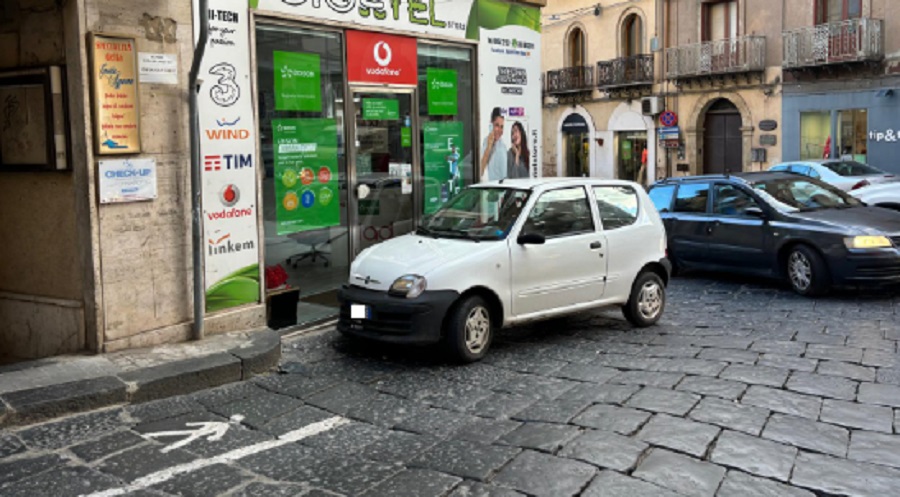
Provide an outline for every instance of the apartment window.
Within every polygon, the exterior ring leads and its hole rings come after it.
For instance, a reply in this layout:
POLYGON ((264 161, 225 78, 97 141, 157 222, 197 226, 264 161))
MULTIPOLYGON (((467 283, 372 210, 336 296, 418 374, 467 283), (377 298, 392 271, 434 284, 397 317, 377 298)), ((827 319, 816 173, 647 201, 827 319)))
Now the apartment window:
POLYGON ((641 18, 636 14, 630 14, 624 21, 622 27, 622 38, 623 55, 627 57, 642 54, 643 52, 643 28, 641 18))
POLYGON ((736 38, 738 35, 738 0, 731 0, 729 1, 709 2, 703 4, 702 17, 702 37, 703 41, 710 41, 736 38))
POLYGON ((575 26, 571 31, 568 37, 568 66, 572 67, 585 66, 585 43, 583 31, 579 28, 575 26))
POLYGON ((862 11, 862 0, 816 0, 816 6, 815 10, 816 18, 816 24, 837 22, 861 17, 862 11))

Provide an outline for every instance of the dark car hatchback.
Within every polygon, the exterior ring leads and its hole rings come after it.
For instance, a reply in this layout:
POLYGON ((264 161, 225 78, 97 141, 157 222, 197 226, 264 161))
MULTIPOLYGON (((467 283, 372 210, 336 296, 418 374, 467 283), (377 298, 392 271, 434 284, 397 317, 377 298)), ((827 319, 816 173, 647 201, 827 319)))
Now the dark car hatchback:
POLYGON ((698 176, 665 179, 650 186, 649 193, 663 220, 667 231, 669 256, 677 269, 699 269, 741 272, 786 279, 796 293, 812 296, 824 293, 834 286, 890 285, 900 283, 900 212, 865 205, 842 191, 815 179, 788 173, 762 172, 734 174, 725 176, 698 176))

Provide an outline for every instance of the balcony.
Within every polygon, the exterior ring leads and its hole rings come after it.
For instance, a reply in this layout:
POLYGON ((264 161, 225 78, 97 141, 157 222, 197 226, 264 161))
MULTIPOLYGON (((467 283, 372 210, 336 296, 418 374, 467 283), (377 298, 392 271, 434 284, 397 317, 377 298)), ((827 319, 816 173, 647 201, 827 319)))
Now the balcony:
POLYGON ((597 67, 597 86, 602 89, 611 89, 647 85, 652 85, 654 80, 654 58, 652 54, 637 55, 598 62, 597 67))
POLYGON ((570 93, 585 92, 589 92, 593 89, 594 83, 594 76, 593 67, 589 66, 575 66, 556 70, 546 72, 546 92, 550 95, 562 95, 570 93))
POLYGON ((883 21, 879 19, 858 18, 839 22, 829 23, 795 29, 783 32, 783 68, 788 69, 798 69, 818 67, 837 64, 880 61, 883 57, 883 21))
POLYGON ((766 41, 764 36, 744 36, 740 37, 693 44, 666 49, 667 65, 667 78, 675 80, 731 75, 740 73, 761 72, 765 70, 765 53, 766 41))

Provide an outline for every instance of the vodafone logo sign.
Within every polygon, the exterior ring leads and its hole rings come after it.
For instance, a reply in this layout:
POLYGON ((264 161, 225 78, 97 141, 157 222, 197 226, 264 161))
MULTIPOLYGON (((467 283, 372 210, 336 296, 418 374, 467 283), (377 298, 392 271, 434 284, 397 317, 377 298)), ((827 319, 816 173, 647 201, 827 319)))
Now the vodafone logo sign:
POLYGON ((389 65, 391 61, 392 57, 392 52, 389 44, 383 41, 378 41, 375 45, 373 52, 374 58, 376 62, 379 66, 385 67, 389 65), (382 50, 385 53, 382 57, 382 50))
POLYGON ((348 79, 352 82, 391 84, 416 86, 417 82, 417 50, 416 39, 408 37, 361 31, 347 31, 346 36, 347 43, 348 79), (371 57, 365 56, 360 54, 372 54, 371 57))

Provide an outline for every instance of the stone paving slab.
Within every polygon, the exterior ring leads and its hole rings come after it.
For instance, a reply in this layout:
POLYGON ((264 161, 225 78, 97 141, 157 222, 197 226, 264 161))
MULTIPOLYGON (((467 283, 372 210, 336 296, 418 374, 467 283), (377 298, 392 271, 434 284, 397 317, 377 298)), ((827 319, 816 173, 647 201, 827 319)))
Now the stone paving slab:
POLYGON ((850 431, 845 428, 830 424, 818 422, 803 418, 775 413, 770 417, 762 433, 762 437, 778 442, 813 451, 841 457, 846 457, 850 435, 850 431))
POLYGON ((637 434, 635 438, 653 445, 666 448, 698 457, 703 457, 706 453, 709 446, 718 435, 721 430, 717 427, 663 414, 659 414, 652 417, 637 434))
POLYGON ((494 478, 494 483, 536 496, 557 497, 576 496, 596 474, 596 470, 593 466, 572 460, 532 451, 525 451, 520 454, 494 478), (545 475, 554 475, 550 479, 545 475))
POLYGON ((585 497, 676 497, 679 495, 662 487, 612 471, 602 471, 591 483, 581 495, 585 497))
POLYGON ((888 407, 826 399, 823 404, 821 414, 822 421, 852 428, 857 428, 888 433, 893 433, 893 410, 888 407))
POLYGON ((709 497, 714 495, 725 475, 726 470, 720 466, 661 449, 653 449, 634 471, 633 476, 666 488, 686 496, 709 497))
POLYGON ((589 430, 570 442, 559 452, 560 456, 583 461, 604 468, 609 468, 619 471, 626 472, 634 468, 642 453, 649 447, 646 443, 608 431, 598 430, 589 430))
POLYGON ((798 452, 796 448, 772 442, 740 433, 726 430, 719 437, 709 459, 716 463, 736 468, 754 475, 785 481, 789 479, 795 458, 798 452))

